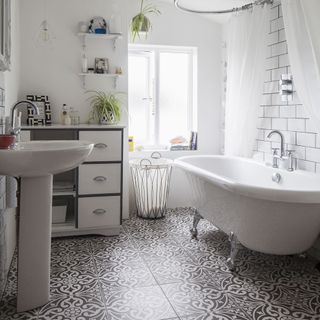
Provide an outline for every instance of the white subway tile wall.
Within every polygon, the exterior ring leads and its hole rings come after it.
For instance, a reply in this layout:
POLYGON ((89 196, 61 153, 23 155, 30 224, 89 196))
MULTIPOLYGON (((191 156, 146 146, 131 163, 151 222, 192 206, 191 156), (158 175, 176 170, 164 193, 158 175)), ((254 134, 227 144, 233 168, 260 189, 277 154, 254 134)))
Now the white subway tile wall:
POLYGON ((268 162, 272 161, 271 156, 271 147, 279 147, 279 138, 274 136, 270 140, 266 138, 271 129, 277 129, 283 132, 285 137, 286 148, 295 150, 295 162, 298 169, 320 173, 320 137, 313 123, 309 118, 304 107, 299 100, 298 94, 295 90, 293 100, 288 102, 282 102, 279 93, 279 82, 281 74, 291 73, 290 62, 290 56, 287 45, 280 1, 276 1, 271 8, 270 21, 270 28, 267 41, 268 47, 268 53, 266 61, 266 67, 264 88, 259 112, 260 122, 259 120, 257 142, 255 146, 253 158, 257 160, 268 162))

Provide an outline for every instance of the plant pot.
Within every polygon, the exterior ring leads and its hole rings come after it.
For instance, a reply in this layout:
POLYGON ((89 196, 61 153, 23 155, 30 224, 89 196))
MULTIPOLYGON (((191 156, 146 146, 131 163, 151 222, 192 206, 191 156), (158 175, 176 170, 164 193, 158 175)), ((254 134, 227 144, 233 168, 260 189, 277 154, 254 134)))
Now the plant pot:
POLYGON ((143 14, 140 13, 132 18, 131 26, 132 30, 131 31, 135 39, 136 35, 142 34, 146 34, 145 35, 150 31, 151 27, 151 23, 149 19, 143 14))
POLYGON ((102 125, 112 125, 117 124, 117 122, 114 118, 114 116, 111 112, 108 116, 106 115, 101 115, 99 119, 99 123, 102 125))

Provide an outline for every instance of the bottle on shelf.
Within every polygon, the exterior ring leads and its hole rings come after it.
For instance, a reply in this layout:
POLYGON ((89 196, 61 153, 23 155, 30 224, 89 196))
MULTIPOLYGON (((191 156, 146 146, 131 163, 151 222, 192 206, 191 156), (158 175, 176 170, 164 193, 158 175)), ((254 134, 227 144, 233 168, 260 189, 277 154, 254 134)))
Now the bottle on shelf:
POLYGON ((122 31, 122 22, 119 7, 115 2, 112 6, 112 11, 113 13, 110 19, 109 25, 110 33, 121 33, 122 31))
POLYGON ((87 73, 88 71, 88 61, 87 57, 85 53, 83 53, 82 56, 82 73, 87 73))
POLYGON ((66 125, 70 125, 71 123, 71 118, 69 114, 67 105, 65 104, 63 104, 61 115, 61 124, 66 125))

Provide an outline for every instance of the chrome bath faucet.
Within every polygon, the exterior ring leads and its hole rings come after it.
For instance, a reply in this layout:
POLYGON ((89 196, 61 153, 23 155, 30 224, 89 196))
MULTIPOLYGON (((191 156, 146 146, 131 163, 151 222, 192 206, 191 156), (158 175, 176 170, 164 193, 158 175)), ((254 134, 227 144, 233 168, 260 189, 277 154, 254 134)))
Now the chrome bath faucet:
POLYGON ((278 160, 288 160, 288 166, 287 170, 289 171, 293 171, 294 170, 293 165, 293 156, 294 150, 285 150, 284 146, 285 144, 284 137, 282 133, 278 130, 272 130, 267 136, 268 140, 269 139, 275 134, 279 135, 280 139, 280 154, 278 154, 278 152, 279 148, 272 148, 273 165, 272 163, 273 168, 279 168, 278 160))

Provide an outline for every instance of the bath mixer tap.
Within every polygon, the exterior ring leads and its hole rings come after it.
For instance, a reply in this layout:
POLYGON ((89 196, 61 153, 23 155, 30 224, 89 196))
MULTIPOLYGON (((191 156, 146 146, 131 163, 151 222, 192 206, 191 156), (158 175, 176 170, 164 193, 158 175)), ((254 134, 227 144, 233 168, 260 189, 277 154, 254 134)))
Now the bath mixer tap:
POLYGON ((291 172, 294 171, 293 164, 294 166, 294 161, 293 156, 294 150, 287 150, 286 153, 287 151, 288 164, 288 168, 287 170, 291 172))
POLYGON ((272 130, 267 136, 267 138, 271 138, 272 135, 277 134, 280 136, 280 158, 281 158, 285 155, 284 146, 284 137, 282 133, 280 131, 276 130, 272 130))
POLYGON ((280 157, 278 156, 278 152, 279 148, 272 148, 272 156, 273 162, 272 166, 273 168, 277 168, 279 167, 278 165, 278 161, 280 157))
POLYGON ((287 170, 291 172, 292 171, 294 170, 293 166, 294 162, 293 156, 294 150, 285 150, 284 145, 284 137, 282 133, 278 130, 272 130, 267 136, 269 139, 272 135, 277 134, 280 136, 280 154, 278 154, 278 152, 279 148, 272 148, 272 157, 273 161, 272 166, 274 168, 279 168, 278 160, 288 160, 288 166, 287 170))
POLYGON ((17 128, 16 124, 16 116, 17 108, 21 105, 29 105, 34 111, 36 115, 39 115, 39 110, 36 104, 30 101, 26 100, 22 100, 15 103, 11 110, 11 125, 12 133, 16 135, 17 137, 16 141, 19 142, 20 142, 20 137, 21 127, 18 126, 17 128))

